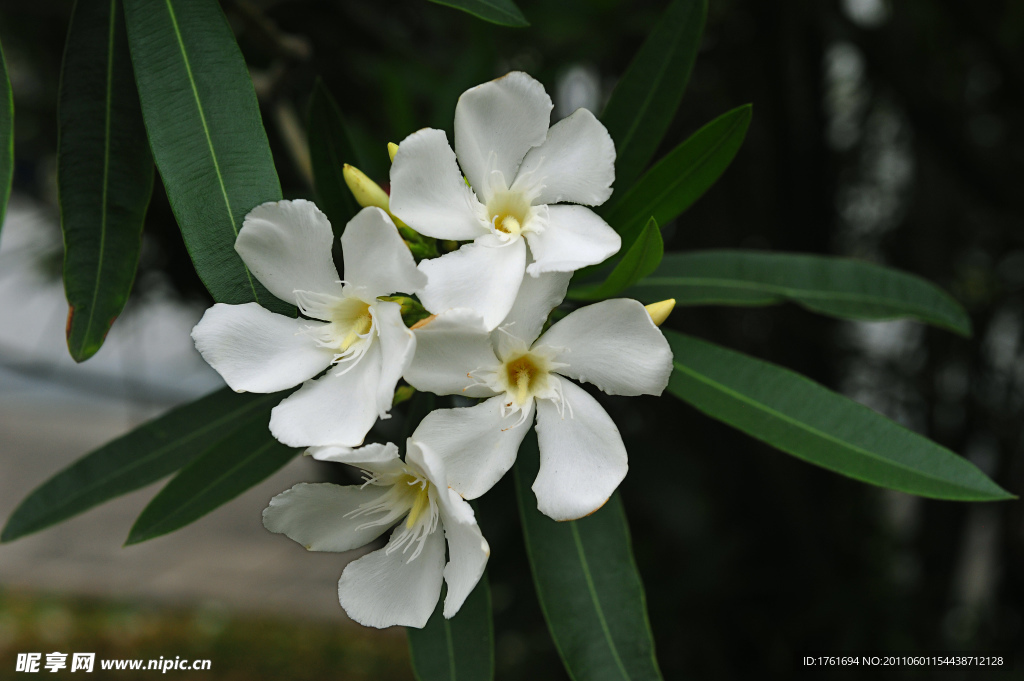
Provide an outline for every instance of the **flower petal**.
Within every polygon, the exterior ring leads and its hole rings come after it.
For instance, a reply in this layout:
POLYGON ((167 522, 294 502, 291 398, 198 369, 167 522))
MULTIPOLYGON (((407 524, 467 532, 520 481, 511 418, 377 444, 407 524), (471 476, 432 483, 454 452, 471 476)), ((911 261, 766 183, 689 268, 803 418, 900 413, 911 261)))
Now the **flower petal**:
POLYGON ((542 144, 546 138, 553 104, 540 82, 522 72, 511 72, 505 76, 470 89, 463 93, 457 103, 455 115, 455 146, 459 164, 483 203, 487 201, 487 190, 491 182, 490 173, 495 170, 501 173, 507 185, 512 183, 521 162, 531 148, 542 144))
POLYGON ((381 487, 369 486, 343 486, 330 483, 300 483, 271 499, 270 505, 263 510, 263 524, 269 531, 284 534, 309 550, 339 552, 355 549, 372 541, 389 529, 387 525, 366 527, 367 518, 345 518, 346 514, 356 511, 361 504, 372 502, 385 492, 381 487))
POLYGON ((311 202, 299 199, 290 201, 285 200, 261 204, 247 214, 235 243, 235 249, 256 278, 275 296, 296 305, 295 289, 340 297, 342 288, 331 255, 333 235, 330 223, 325 215, 311 202))
POLYGON ((271 412, 270 429, 275 438, 287 445, 296 447, 339 444, 353 447, 361 444, 366 434, 378 418, 378 388, 381 372, 381 351, 378 343, 373 343, 356 365, 345 371, 348 365, 342 364, 335 366, 319 379, 306 382, 302 388, 276 406, 271 412))
POLYGON ((584 390, 567 380, 562 380, 563 399, 569 404, 561 411, 551 400, 538 400, 537 433, 540 452, 540 469, 532 488, 538 500, 538 510, 557 521, 578 519, 596 511, 605 503, 625 476, 628 469, 626 449, 616 426, 602 406, 584 390))
POLYGON ((316 446, 308 448, 304 453, 319 461, 343 463, 373 471, 377 470, 373 466, 380 464, 401 463, 398 447, 393 443, 372 443, 361 447, 355 448, 338 445, 316 446), (368 467, 363 467, 365 463, 368 467))
POLYGON ((567 367, 557 369, 557 373, 585 382, 592 383, 606 393, 614 395, 660 395, 667 385, 672 369, 672 352, 666 340, 641 303, 628 299, 612 299, 583 307, 573 312, 552 326, 534 345, 562 349, 556 356, 556 361, 568 364, 567 367))
POLYGON ((611 196, 616 154, 614 144, 606 129, 589 110, 581 108, 551 127, 543 144, 530 150, 521 164, 512 189, 528 191, 538 189, 534 204, 549 204, 568 202, 594 206, 602 204, 611 196))
POLYGON ((306 330, 323 324, 302 319, 294 319, 270 312, 255 302, 241 305, 216 304, 207 310, 192 332, 192 338, 203 357, 224 379, 233 390, 240 392, 270 393, 290 388, 318 374, 333 361, 333 351, 320 347, 306 330))
POLYGON ((379 335, 378 339, 382 355, 381 371, 378 384, 377 407, 380 418, 386 418, 394 399, 395 386, 407 369, 416 350, 416 339, 413 333, 406 327, 401 315, 401 306, 393 302, 380 301, 373 306, 373 312, 378 323, 379 335))
POLYGON ((475 382, 468 374, 477 370, 497 368, 500 363, 493 353, 489 332, 484 328, 482 318, 470 309, 458 308, 434 316, 418 323, 414 328, 416 339, 416 349, 411 362, 404 375, 405 379, 418 390, 440 395, 459 394, 471 397, 490 397, 495 393, 482 386, 469 387, 475 382))
POLYGON ((413 256, 389 216, 378 207, 365 207, 348 224, 341 238, 343 252, 345 281, 356 287, 365 289, 370 297, 389 295, 396 292, 416 293, 426 285, 426 276, 417 269, 413 256))
POLYGON ((423 305, 431 312, 438 313, 453 308, 469 308, 481 315, 488 330, 494 329, 507 315, 514 303, 525 269, 526 249, 522 239, 501 246, 493 245, 498 239, 488 235, 439 258, 421 261, 419 267, 428 277, 428 283, 420 295, 423 305))
POLYGON ((447 489, 439 495, 442 499, 439 508, 449 552, 449 561, 443 571, 443 575, 448 587, 444 603, 443 614, 446 619, 455 615, 481 579, 489 557, 489 545, 482 535, 471 506, 452 489, 447 489))
POLYGON ((521 346, 530 347, 537 338, 552 309, 559 305, 564 299, 572 272, 552 272, 533 276, 524 277, 514 304, 506 318, 501 322, 499 332, 494 334, 494 338, 497 354, 504 358, 521 346))
POLYGON ((444 570, 444 577, 448 584, 448 592, 445 600, 444 617, 450 618, 459 610, 482 576, 489 554, 489 547, 478 526, 472 508, 455 490, 448 487, 451 478, 447 471, 449 463, 426 441, 417 440, 415 434, 407 440, 407 461, 411 466, 420 470, 431 481, 432 499, 437 505, 448 543, 449 561, 444 570))
POLYGON ((391 186, 390 209, 393 214, 418 232, 428 236, 445 239, 468 240, 489 232, 484 209, 464 180, 444 132, 440 130, 424 129, 412 134, 402 141, 390 171, 391 186))
POLYGON ((504 396, 496 396, 472 407, 436 410, 427 415, 416 429, 411 438, 437 454, 443 459, 447 474, 447 485, 467 499, 474 499, 489 491, 513 465, 521 443, 533 421, 533 400, 526 415, 517 411, 503 418, 501 413, 504 396))
POLYGON ((440 594, 445 557, 445 543, 443 533, 435 530, 425 538, 421 554, 408 563, 412 550, 404 552, 400 549, 387 553, 396 539, 397 531, 392 534, 387 547, 373 552, 349 564, 343 572, 338 585, 339 601, 349 617, 363 625, 379 628, 401 625, 422 628, 427 622, 434 609, 440 594))
POLYGON ((621 237, 594 212, 582 206, 566 205, 548 206, 548 222, 542 232, 525 232, 534 261, 526 270, 531 275, 554 271, 574 271, 583 267, 600 263, 617 252, 621 246, 621 237))

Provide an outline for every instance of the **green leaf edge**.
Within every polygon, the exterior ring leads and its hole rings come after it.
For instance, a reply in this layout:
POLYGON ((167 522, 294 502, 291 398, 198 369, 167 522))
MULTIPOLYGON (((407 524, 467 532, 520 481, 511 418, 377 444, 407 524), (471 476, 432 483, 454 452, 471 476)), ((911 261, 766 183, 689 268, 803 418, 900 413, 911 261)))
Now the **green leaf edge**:
MULTIPOLYGON (((949 484, 945 481, 899 463, 880 457, 869 451, 820 431, 756 401, 750 399, 726 386, 682 366, 673 358, 673 371, 678 370, 689 375, 700 382, 715 388, 784 421, 831 442, 837 442, 861 452, 875 460, 883 460, 886 464, 909 471, 915 474, 949 484)), ((670 384, 667 389, 672 394, 706 415, 734 428, 778 450, 823 469, 879 488, 890 489, 927 498, 942 500, 971 502, 1012 500, 1019 498, 1004 489, 985 475, 992 485, 1004 494, 1000 496, 968 497, 952 498, 903 490, 883 485, 843 471, 838 471, 807 459, 801 454, 784 449, 724 420, 706 412, 673 391, 670 384)), ((884 419, 914 436, 941 447, 927 438, 903 427, 872 409, 832 391, 809 378, 799 373, 765 360, 749 358, 757 362, 768 365, 812 386, 816 389, 828 391, 848 401, 851 408, 862 410, 874 417, 884 419)), ((664 330, 666 337, 677 336, 684 340, 692 339, 746 357, 750 356, 675 331, 664 330)), ((964 462, 973 466, 966 458, 964 462)))
MULTIPOLYGON (((490 4, 489 9, 494 11, 495 15, 507 17, 504 21, 494 16, 489 16, 477 10, 470 9, 466 3, 462 4, 457 0, 428 0, 433 3, 462 11, 484 21, 498 25, 517 28, 528 27, 530 24, 514 2, 509 1, 517 13, 513 13, 490 4)), ((476 0, 481 4, 487 6, 487 3, 482 0, 476 0)))
MULTIPOLYGON (((111 444, 135 433, 139 428, 135 429, 80 457, 69 466, 57 472, 33 490, 15 509, 10 515, 0 536, 0 543, 8 543, 25 536, 31 535, 86 512, 102 504, 141 488, 171 473, 138 485, 118 495, 101 500, 69 515, 64 515, 27 530, 12 535, 8 532, 12 522, 29 499, 52 483, 56 479, 78 465, 103 451, 111 444)), ((187 440, 203 434, 211 428, 219 426, 226 420, 235 420, 247 414, 252 410, 280 397, 280 393, 266 395, 264 398, 259 398, 241 409, 239 413, 233 413, 210 422, 194 430, 182 440, 187 440)), ((158 458, 170 447, 176 448, 181 446, 181 440, 172 444, 164 445, 140 457, 129 468, 120 470, 132 470, 154 458, 158 458)), ((91 491, 100 485, 97 483, 81 492, 80 496, 91 491)), ((139 427, 153 423, 162 417, 158 417, 139 427)), ((198 452, 193 458, 197 458, 203 452, 198 452)))
POLYGON ((654 217, 651 217, 640 234, 623 257, 604 281, 597 284, 570 288, 566 297, 572 300, 597 300, 616 296, 651 274, 658 266, 664 255, 664 245, 658 224, 654 217), (658 252, 657 260, 653 265, 643 266, 651 249, 658 252))

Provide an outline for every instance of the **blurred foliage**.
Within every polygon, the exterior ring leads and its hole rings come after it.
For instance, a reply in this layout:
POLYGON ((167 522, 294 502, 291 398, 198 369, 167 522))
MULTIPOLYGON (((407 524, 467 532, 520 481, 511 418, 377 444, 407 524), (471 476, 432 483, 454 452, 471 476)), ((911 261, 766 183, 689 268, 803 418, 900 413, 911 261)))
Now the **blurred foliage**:
MULTIPOLYGON (((405 681, 412 678, 404 636, 398 631, 383 635, 351 624, 342 633, 334 623, 298 621, 265 615, 255 616, 209 608, 175 609, 145 604, 82 598, 72 598, 0 589, 0 656, 5 662, 0 678, 22 677, 5 664, 19 652, 40 652, 44 654, 55 651, 68 654, 69 667, 72 652, 96 652, 94 671, 101 679, 100 659, 164 659, 211 660, 210 671, 169 672, 160 676, 167 679, 204 677, 228 680, 259 681, 263 680, 316 681, 336 677, 337 669, 345 669, 344 681, 405 681)), ((130 681, 152 677, 155 672, 120 670, 109 674, 130 681)))
MULTIPOLYGON (((940 284, 968 307, 976 333, 972 340, 908 323, 858 325, 820 318, 791 306, 762 309, 678 308, 667 325, 789 367, 851 396, 968 457, 1010 492, 1024 491, 1024 361, 1024 209, 1018 199, 1024 152, 1024 6, 1003 0, 766 2, 719 0, 711 4, 704 44, 683 103, 659 156, 720 112, 752 100, 756 111, 745 145, 725 177, 666 233, 666 251, 718 247, 783 250, 854 256, 906 270, 940 284)), ((1002 653, 1024 664, 1024 505, 971 505, 930 501, 884 492, 798 462, 668 399, 601 397, 626 438, 632 468, 621 490, 649 603, 659 659, 666 678, 791 679, 802 655, 852 653, 933 654, 949 652, 1002 653)), ((572 66, 594 76, 604 98, 664 6, 662 2, 614 0, 521 1, 530 29, 504 29, 422 0, 389 3, 225 0, 224 4, 251 68, 286 196, 311 196, 300 145, 288 141, 302 122, 314 81, 319 75, 356 131, 357 165, 375 179, 386 179, 386 145, 423 126, 451 129, 455 100, 464 89, 514 68, 527 70, 557 94, 572 66)), ((16 189, 51 201, 57 77, 70 3, 54 0, 0 7, 0 28, 18 108, 16 189)), ((565 679, 534 597, 516 516, 511 479, 505 479, 480 502, 481 525, 494 550, 490 567, 499 679, 565 679)), ((149 215, 138 289, 169 284, 187 299, 204 297, 158 185, 149 215)), ((236 643, 247 656, 262 649, 255 629, 236 643)), ((1008 678, 1012 672, 970 670, 954 678, 1008 678)), ((392 637, 368 631, 360 640, 387 649, 392 637)), ((864 669, 830 670, 829 679, 864 678, 864 669)), ((943 678, 932 669, 905 669, 906 678, 943 678)), ((232 657, 210 655, 218 669, 232 669, 232 657)))

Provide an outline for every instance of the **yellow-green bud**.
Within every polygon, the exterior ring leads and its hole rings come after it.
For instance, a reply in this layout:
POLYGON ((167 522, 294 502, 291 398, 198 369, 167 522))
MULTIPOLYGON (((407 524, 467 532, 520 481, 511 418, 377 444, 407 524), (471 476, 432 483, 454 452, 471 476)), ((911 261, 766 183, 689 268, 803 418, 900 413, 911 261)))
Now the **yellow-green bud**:
POLYGON ((668 299, 666 300, 646 305, 645 308, 656 326, 660 326, 667 318, 674 308, 676 303, 675 299, 668 299))

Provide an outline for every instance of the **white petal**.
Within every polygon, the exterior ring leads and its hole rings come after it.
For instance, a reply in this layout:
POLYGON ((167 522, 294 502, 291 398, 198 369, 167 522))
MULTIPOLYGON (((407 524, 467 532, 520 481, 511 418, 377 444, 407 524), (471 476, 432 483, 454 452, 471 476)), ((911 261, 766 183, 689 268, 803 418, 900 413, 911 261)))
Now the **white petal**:
POLYGON ((448 488, 443 503, 439 504, 440 515, 448 545, 449 560, 442 574, 448 586, 443 612, 444 618, 450 618, 456 614, 482 577, 489 555, 489 547, 481 532, 470 505, 453 490, 448 488))
POLYGON ((542 232, 526 232, 526 236, 534 259, 527 271, 532 275, 553 271, 574 271, 583 267, 600 263, 617 252, 621 246, 621 237, 594 212, 582 206, 566 205, 548 206, 548 223, 542 232))
POLYGON ((484 209, 464 180, 444 132, 440 130, 424 129, 412 134, 402 141, 390 171, 391 187, 389 206, 392 213, 415 230, 425 235, 442 239, 469 240, 489 232, 484 209))
POLYGON ((481 578, 489 555, 489 547, 478 526, 472 508, 455 490, 448 487, 451 478, 447 471, 448 462, 426 440, 417 440, 419 429, 407 441, 407 462, 425 475, 432 485, 432 498, 437 505, 448 544, 449 561, 444 570, 444 577, 448 584, 448 592, 445 600, 444 617, 449 618, 455 614, 481 578))
POLYGON ((506 318, 501 322, 499 331, 494 334, 497 353, 500 357, 507 357, 509 352, 521 345, 529 348, 537 338, 552 309, 559 305, 564 299, 572 272, 552 272, 535 276, 527 276, 523 278, 515 303, 506 318))
POLYGON ((534 204, 549 204, 568 202, 594 206, 602 204, 611 196, 616 154, 614 144, 606 129, 589 110, 581 108, 551 127, 543 144, 530 150, 519 169, 513 188, 528 191, 535 187, 540 191, 534 199, 534 204))
POLYGON ((533 400, 526 415, 516 411, 503 419, 501 413, 503 396, 498 395, 472 407, 435 410, 425 417, 411 437, 439 455, 443 459, 447 473, 447 485, 467 499, 474 499, 489 491, 513 465, 521 443, 533 420, 533 400))
POLYGON ((384 211, 376 207, 365 207, 348 224, 341 238, 343 252, 345 281, 356 287, 365 289, 370 297, 388 295, 398 292, 415 294, 426 284, 426 276, 417 269, 414 259, 391 219, 384 211))
POLYGON ((503 77, 467 90, 457 102, 455 117, 455 147, 462 170, 485 204, 488 198, 482 193, 490 184, 489 173, 499 171, 508 185, 512 183, 521 162, 531 148, 542 144, 547 136, 552 102, 540 83, 525 73, 513 72, 503 77))
POLYGON ((497 240, 488 235, 475 242, 438 258, 421 261, 419 267, 428 277, 428 282, 419 298, 429 311, 436 313, 455 308, 469 308, 481 315, 488 330, 494 329, 508 314, 514 303, 525 269, 526 249, 522 239, 500 246, 490 245, 497 240))
POLYGON ((660 395, 667 385, 672 369, 672 352, 666 340, 641 303, 628 299, 612 299, 583 307, 573 312, 555 324, 537 341, 536 346, 545 346, 563 350, 556 355, 556 361, 569 365, 556 370, 560 374, 594 384, 604 392, 613 395, 660 395))
POLYGON ((540 469, 532 488, 538 500, 538 510, 557 521, 578 519, 596 511, 605 503, 625 476, 628 468, 626 450, 617 427, 600 404, 581 388, 566 380, 562 380, 562 393, 568 404, 562 411, 550 400, 538 400, 537 431, 540 453, 540 469))
POLYGON ((375 500, 386 491, 378 486, 344 486, 328 483, 301 483, 272 498, 269 505, 263 512, 263 525, 272 532, 283 533, 309 550, 339 552, 355 549, 368 543, 389 529, 387 525, 364 527, 370 517, 346 518, 346 514, 356 511, 360 505, 375 500))
MULTIPOLYGON (((427 622, 434 609, 440 594, 445 556, 445 542, 442 532, 436 531, 426 537, 421 554, 411 562, 407 562, 413 551, 394 550, 389 556, 384 548, 373 552, 349 564, 343 572, 338 585, 339 600, 349 617, 363 625, 381 628, 400 625, 422 628, 427 622)), ((396 533, 392 533, 388 547, 395 541, 396 533)))
POLYGON ((379 344, 375 342, 356 365, 342 374, 347 367, 344 363, 334 366, 322 378, 306 382, 301 389, 283 401, 271 411, 270 432, 282 443, 295 447, 338 444, 354 447, 361 444, 366 434, 378 418, 377 399, 381 368, 381 354, 379 344))
POLYGON ((328 218, 310 201, 301 200, 262 203, 247 214, 235 243, 235 249, 256 278, 272 293, 280 299, 295 304, 295 289, 337 296, 341 296, 341 286, 331 253, 333 234, 328 218))
POLYGON ((347 447, 339 445, 309 447, 305 453, 317 460, 342 463, 359 467, 363 464, 371 465, 383 463, 387 464, 397 461, 401 463, 397 444, 389 443, 373 443, 357 448, 347 447))
POLYGON ((255 302, 241 305, 216 304, 207 310, 192 332, 192 338, 203 357, 224 379, 233 390, 240 392, 272 393, 292 387, 318 374, 330 364, 333 358, 333 351, 318 346, 306 329, 324 325, 302 319, 294 319, 270 312, 255 302))
POLYGON ((493 353, 489 332, 484 328, 482 318, 471 310, 460 308, 441 313, 418 323, 414 328, 416 339, 416 350, 412 360, 404 375, 405 379, 418 390, 440 395, 459 394, 471 397, 490 397, 494 392, 482 387, 470 388, 475 380, 467 374, 479 370, 497 368, 500 363, 493 353))
POLYGON ((416 350, 416 337, 404 324, 401 314, 401 307, 398 303, 382 301, 373 305, 373 312, 378 323, 379 335, 378 339, 382 355, 382 360, 377 399, 378 416, 385 418, 392 405, 394 398, 395 386, 407 369, 416 350))

